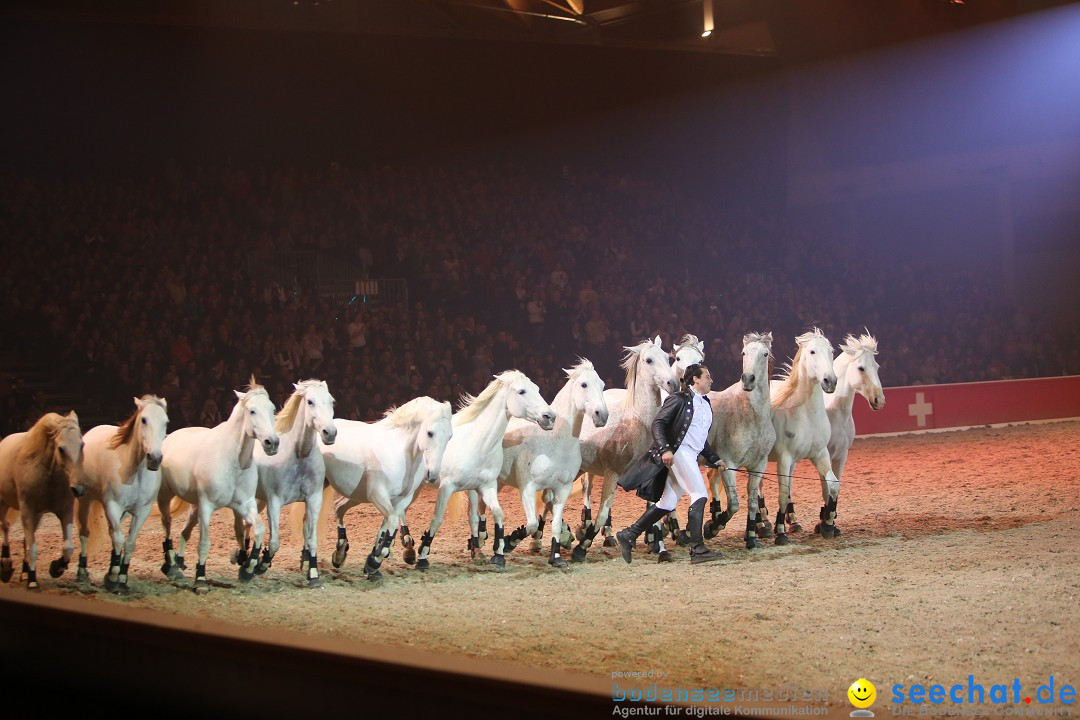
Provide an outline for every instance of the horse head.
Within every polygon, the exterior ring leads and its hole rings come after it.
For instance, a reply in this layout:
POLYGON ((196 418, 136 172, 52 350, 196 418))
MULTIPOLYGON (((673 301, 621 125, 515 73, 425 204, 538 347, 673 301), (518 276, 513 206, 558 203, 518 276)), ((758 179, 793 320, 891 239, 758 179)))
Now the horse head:
POLYGON ((771 357, 772 333, 748 333, 743 339, 741 380, 744 391, 749 392, 753 391, 759 381, 765 382, 767 388, 769 361, 771 357))
POLYGON ((681 340, 680 344, 674 352, 674 361, 672 365, 672 369, 677 379, 681 379, 687 367, 694 364, 701 364, 704 360, 704 343, 698 339, 695 335, 688 334, 681 340))
POLYGON ((797 354, 799 358, 798 367, 794 369, 808 379, 819 383, 826 394, 835 392, 837 380, 833 367, 833 349, 831 344, 817 327, 810 332, 801 335, 796 338, 799 348, 797 354))
POLYGON ((162 460, 162 444, 167 432, 168 421, 166 400, 153 395, 146 395, 142 398, 133 398, 137 411, 136 429, 139 438, 140 448, 145 458, 147 469, 152 471, 159 470, 162 460))
POLYGON ((51 446, 51 455, 49 461, 54 469, 59 468, 65 473, 72 493, 75 497, 82 497, 86 491, 86 480, 83 465, 84 444, 76 413, 72 410, 68 415, 62 416, 56 413, 49 413, 38 422, 46 424, 47 441, 51 446))
POLYGON ((338 433, 334 421, 334 399, 331 395, 325 381, 308 380, 294 385, 294 390, 302 396, 305 427, 310 427, 317 431, 325 445, 334 445, 338 433))
POLYGON ((604 384, 595 370, 593 364, 589 361, 584 359, 575 367, 564 371, 572 384, 571 397, 571 408, 582 408, 585 415, 589 417, 595 427, 600 428, 605 426, 608 420, 609 412, 603 392, 604 384))
POLYGON ((259 442, 267 456, 272 456, 276 454, 280 444, 280 440, 275 429, 274 406, 265 389, 260 386, 255 386, 245 392, 234 391, 243 410, 243 432, 245 437, 252 438, 259 442))
POLYGON ((846 336, 842 349, 848 360, 844 378, 854 391, 866 398, 871 408, 876 411, 882 409, 885 404, 885 397, 878 373, 879 365, 874 357, 877 353, 877 340, 867 332, 858 338, 851 335, 846 336))
POLYGON ((429 403, 419 427, 417 437, 417 445, 423 455, 426 472, 426 481, 430 483, 437 483, 441 470, 441 464, 446 447, 452 435, 452 408, 449 402, 440 403, 428 397, 429 403))
POLYGON ((635 363, 637 375, 646 379, 648 383, 662 390, 672 393, 679 391, 679 381, 669 364, 667 354, 663 351, 661 338, 658 334, 652 342, 646 341, 634 347, 624 347, 628 354, 623 363, 631 362, 635 363))
POLYGON ((506 407, 511 416, 537 423, 542 429, 551 430, 554 425, 556 414, 547 402, 541 396, 537 385, 523 373, 516 371, 507 371, 495 377, 505 385, 507 390, 506 407))

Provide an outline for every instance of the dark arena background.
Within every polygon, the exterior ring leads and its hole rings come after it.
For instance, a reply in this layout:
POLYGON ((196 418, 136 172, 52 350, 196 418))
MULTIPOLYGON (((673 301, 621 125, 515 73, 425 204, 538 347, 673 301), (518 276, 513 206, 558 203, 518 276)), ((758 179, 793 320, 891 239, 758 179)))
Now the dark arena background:
MULTIPOLYGON (((110 543, 104 516, 96 517, 84 582, 74 563, 57 579, 46 571, 62 548, 61 525, 49 514, 37 529, 39 589, 28 589, 17 571, 24 555, 19 510, 8 509, 14 577, 0 585, 9 701, 60 712, 82 705, 183 714, 564 717, 666 715, 850 716, 852 682, 874 683, 876 715, 1073 715, 1080 674, 1080 457, 1080 6, 1048 0, 197 0, 85 2, 7 2, 0 12, 0 329, 0 436, 27 431, 46 412, 77 413, 82 432, 131 416, 133 395, 166 398, 170 431, 222 423, 253 376, 280 409, 300 379, 326 380, 338 419, 369 422, 423 394, 455 405, 510 367, 525 372, 550 404, 580 357, 589 358, 608 389, 624 387, 623 348, 658 336, 666 353, 696 334, 718 390, 740 381, 744 334, 772 331, 775 379, 796 353, 796 336, 819 327, 839 354, 846 334, 876 336, 885 410, 854 397, 857 431, 843 475, 835 538, 813 533, 823 485, 809 460, 795 465, 792 498, 805 528, 784 545, 745 549, 746 472, 738 473, 740 511, 708 544, 722 559, 698 566, 669 537, 670 565, 637 546, 631 566, 598 535, 585 560, 559 570, 525 540, 498 566, 471 556, 463 493, 453 498, 424 573, 404 562, 397 538, 376 582, 362 568, 383 517, 366 502, 346 515, 352 556, 335 568, 334 492, 328 490, 317 529, 323 588, 309 589, 299 568, 304 507, 286 506, 274 566, 248 583, 238 580, 230 511, 213 514, 207 594, 193 594, 193 546, 183 578, 161 574, 163 531, 156 507, 139 535, 125 594, 106 590, 110 543)), ((423 485, 407 514, 417 538, 431 519, 438 491, 423 485)), ((619 490, 612 511, 616 531, 643 512, 641 499, 619 490)), ((507 532, 526 521, 517 490, 502 489, 507 532)), ((770 513, 777 511, 777 465, 770 463, 761 490, 770 513)), ((571 530, 583 524, 580 482, 564 510, 571 530)))

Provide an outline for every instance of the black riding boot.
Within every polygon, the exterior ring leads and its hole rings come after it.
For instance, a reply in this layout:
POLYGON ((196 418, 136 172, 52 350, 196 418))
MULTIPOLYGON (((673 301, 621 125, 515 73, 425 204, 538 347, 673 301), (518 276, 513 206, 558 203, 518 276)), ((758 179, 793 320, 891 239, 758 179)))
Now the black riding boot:
POLYGON ((691 539, 690 562, 696 564, 721 559, 720 554, 707 548, 703 541, 702 531, 705 507, 708 499, 703 497, 694 502, 689 509, 688 518, 688 531, 691 539))
POLYGON ((650 506, 632 525, 615 534, 623 557, 627 564, 631 562, 632 549, 637 539, 645 530, 653 525, 666 515, 669 511, 660 509, 655 506, 650 506))

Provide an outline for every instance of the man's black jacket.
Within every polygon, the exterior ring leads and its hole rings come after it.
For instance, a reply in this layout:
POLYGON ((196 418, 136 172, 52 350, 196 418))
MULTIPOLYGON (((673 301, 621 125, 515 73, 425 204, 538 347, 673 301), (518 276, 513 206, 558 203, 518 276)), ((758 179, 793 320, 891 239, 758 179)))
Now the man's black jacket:
MULTIPOLYGON (((668 451, 675 452, 682 443, 693 418, 694 405, 691 401, 693 391, 688 389, 669 395, 663 404, 652 424, 653 450, 657 457, 668 451)), ((710 467, 717 467, 720 463, 720 458, 706 440, 700 455, 704 457, 710 467)), ((709 423, 710 427, 713 419, 710 414, 709 423)))

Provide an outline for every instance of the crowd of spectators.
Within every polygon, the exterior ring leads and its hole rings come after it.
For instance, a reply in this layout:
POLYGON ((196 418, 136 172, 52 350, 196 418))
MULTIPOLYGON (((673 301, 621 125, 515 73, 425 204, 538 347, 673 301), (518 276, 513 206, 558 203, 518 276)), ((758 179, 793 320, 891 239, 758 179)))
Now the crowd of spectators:
MULTIPOLYGON (((499 370, 516 367, 532 377, 550 401, 578 355, 591 359, 610 388, 624 383, 617 363, 623 347, 660 334, 666 349, 687 332, 701 337, 718 386, 737 379, 742 334, 772 329, 780 362, 794 354, 794 336, 816 324, 838 345, 844 334, 868 328, 879 338, 881 375, 886 386, 1080 373, 1080 334, 1047 318, 1028 318, 989 275, 915 263, 886 263, 845 251, 847 240, 808 230, 782 212, 743 210, 719 218, 673 189, 617 175, 567 168, 551 172, 514 167, 258 169, 172 167, 154 179, 98 181, 46 180, 9 172, 0 179, 0 235, 7 254, 0 272, 0 307, 7 318, 30 319, 57 358, 63 383, 114 415, 130 409, 130 396, 151 392, 169 399, 170 428, 216 424, 229 415, 237 390, 255 376, 280 406, 296 381, 311 377, 328 380, 339 417, 375 420, 389 407, 425 393, 443 401, 479 391, 499 370), (252 269, 299 251, 319 253, 363 269, 372 278, 405 278, 409 300, 380 304, 319 294, 317 284, 260 282, 252 269)), ((25 427, 45 410, 42 397, 3 382, 2 434, 25 427)))

